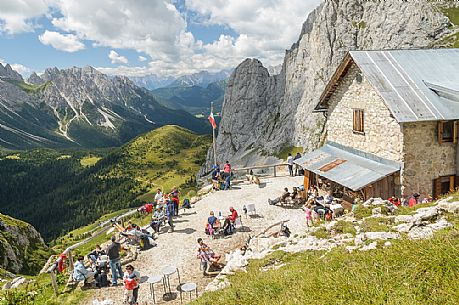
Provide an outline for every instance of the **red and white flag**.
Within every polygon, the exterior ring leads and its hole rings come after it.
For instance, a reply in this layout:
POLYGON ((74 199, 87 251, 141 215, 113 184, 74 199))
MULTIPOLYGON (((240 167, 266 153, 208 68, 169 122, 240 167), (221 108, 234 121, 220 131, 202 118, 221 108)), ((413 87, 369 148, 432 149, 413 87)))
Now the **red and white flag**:
POLYGON ((217 125, 214 118, 212 111, 208 117, 208 119, 214 130, 215 129, 217 128, 217 125))

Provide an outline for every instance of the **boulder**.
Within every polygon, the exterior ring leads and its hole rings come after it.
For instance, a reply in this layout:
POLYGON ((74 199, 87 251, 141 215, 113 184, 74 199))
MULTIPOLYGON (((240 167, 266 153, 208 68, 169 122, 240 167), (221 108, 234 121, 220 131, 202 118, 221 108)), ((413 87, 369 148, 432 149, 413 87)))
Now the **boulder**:
POLYGON ((377 241, 373 242, 367 245, 365 245, 358 250, 362 251, 375 250, 377 247, 377 242, 375 242, 377 241))
POLYGON ((441 200, 437 205, 440 210, 445 211, 451 213, 459 213, 459 201, 449 202, 445 200, 441 200))
POLYGON ((410 230, 408 234, 408 238, 412 240, 422 239, 431 238, 433 235, 433 230, 431 227, 425 226, 415 226, 410 230))
POLYGON ((365 235, 366 238, 370 240, 381 240, 394 239, 398 239, 401 237, 399 233, 395 232, 366 232, 365 235))

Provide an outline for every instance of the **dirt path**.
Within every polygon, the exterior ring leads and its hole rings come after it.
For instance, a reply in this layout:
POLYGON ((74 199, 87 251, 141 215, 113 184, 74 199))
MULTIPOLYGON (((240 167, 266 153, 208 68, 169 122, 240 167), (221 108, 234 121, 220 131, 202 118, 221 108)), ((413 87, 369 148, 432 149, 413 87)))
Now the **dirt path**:
MULTIPOLYGON (((197 283, 199 294, 203 293, 206 286, 212 279, 203 276, 199 268, 199 261, 196 257, 197 244, 196 240, 200 237, 214 250, 222 254, 243 245, 250 234, 254 235, 262 231, 270 225, 285 219, 289 219, 288 226, 292 232, 304 232, 305 226, 304 215, 301 210, 267 205, 267 199, 279 196, 285 186, 290 188, 302 184, 302 177, 279 177, 275 178, 262 179, 262 187, 253 184, 249 185, 245 183, 234 186, 232 190, 212 193, 196 203, 191 210, 180 210, 180 215, 175 220, 175 233, 166 233, 168 227, 164 228, 156 241, 158 245, 151 249, 140 253, 137 260, 133 264, 142 276, 155 275, 160 275, 163 267, 169 265, 174 265, 179 268, 182 283, 187 282, 197 283), (238 232, 230 237, 212 240, 204 234, 204 225, 211 209, 218 215, 219 210, 224 215, 228 215, 230 206, 234 207, 242 217, 243 226, 248 228, 250 232, 238 232), (252 203, 256 205, 257 213, 263 217, 257 218, 251 218, 243 215, 242 206, 252 203)), ((92 305, 95 299, 101 300, 106 299, 114 301, 114 305, 123 304, 123 288, 119 286, 95 290, 94 297, 82 303, 86 305, 92 305)), ((141 284, 139 304, 153 304, 147 283, 141 284)), ((179 294, 174 301, 168 301, 158 300, 157 294, 157 304, 180 304, 179 294)), ((178 284, 177 278, 174 274, 171 278, 171 285, 174 289, 178 284)), ((158 284, 154 286, 162 299, 162 285, 158 284)), ((186 301, 189 297, 184 295, 186 301)))

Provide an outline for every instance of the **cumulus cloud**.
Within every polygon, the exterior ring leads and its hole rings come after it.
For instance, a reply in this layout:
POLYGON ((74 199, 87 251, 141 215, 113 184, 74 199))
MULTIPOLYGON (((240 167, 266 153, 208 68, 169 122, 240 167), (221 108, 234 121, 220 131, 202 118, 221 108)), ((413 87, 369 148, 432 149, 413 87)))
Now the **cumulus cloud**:
POLYGON ((128 63, 128 59, 126 57, 119 55, 116 51, 112 50, 111 50, 108 56, 112 63, 115 64, 126 64, 128 63))
POLYGON ((43 34, 39 35, 39 40, 45 45, 50 45, 56 49, 68 52, 75 52, 84 49, 85 45, 80 41, 76 35, 70 34, 62 34, 58 32, 50 31, 46 30, 43 34))
POLYGON ((142 56, 138 56, 138 60, 142 62, 146 61, 148 59, 146 57, 142 56))
POLYGON ((54 0, 23 0, 19 1, 0 1, 0 32, 5 32, 11 34, 33 31, 36 25, 35 23, 35 19, 48 13, 50 9, 50 7, 54 5, 54 0))

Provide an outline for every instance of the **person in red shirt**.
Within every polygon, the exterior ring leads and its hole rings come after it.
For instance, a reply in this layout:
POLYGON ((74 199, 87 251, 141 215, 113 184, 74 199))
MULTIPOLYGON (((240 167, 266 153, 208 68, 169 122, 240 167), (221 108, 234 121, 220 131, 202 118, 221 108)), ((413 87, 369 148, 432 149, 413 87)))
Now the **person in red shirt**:
POLYGON ((410 208, 415 206, 418 202, 418 198, 421 196, 417 193, 415 193, 411 196, 410 197, 408 203, 408 205, 410 208))
POLYGON ((224 173, 230 175, 231 171, 231 166, 229 162, 230 161, 226 161, 226 163, 224 165, 224 173))
POLYGON ((229 214, 225 220, 223 228, 226 233, 228 227, 233 224, 234 224, 235 220, 237 219, 238 215, 237 211, 232 207, 230 207, 231 216, 229 214))
POLYGON ((395 195, 391 197, 388 200, 389 202, 398 207, 399 206, 401 205, 401 202, 399 198, 398 199, 395 195))

